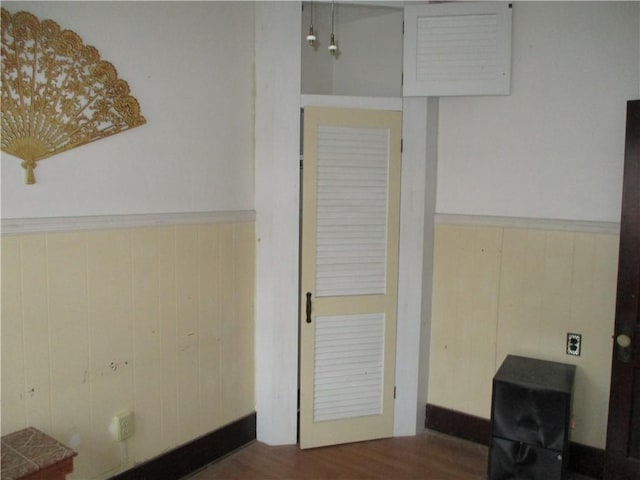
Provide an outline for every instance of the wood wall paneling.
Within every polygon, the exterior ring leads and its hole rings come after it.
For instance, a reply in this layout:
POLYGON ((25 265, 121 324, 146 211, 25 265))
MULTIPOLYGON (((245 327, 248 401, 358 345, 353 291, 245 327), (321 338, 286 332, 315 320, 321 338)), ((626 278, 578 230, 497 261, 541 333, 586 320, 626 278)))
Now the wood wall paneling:
POLYGON ((108 230, 87 233, 87 277, 89 330, 91 367, 91 424, 80 448, 88 444, 87 452, 91 471, 104 472, 120 464, 120 447, 112 438, 109 429, 113 416, 123 410, 132 408, 134 403, 133 384, 133 335, 131 242, 129 230, 108 230))
POLYGON ((254 337, 255 333, 254 322, 254 305, 253 300, 255 284, 254 226, 250 223, 234 224, 234 293, 235 319, 244 319, 244 321, 234 321, 235 333, 234 341, 236 348, 235 356, 236 362, 235 374, 239 381, 236 385, 234 407, 227 422, 255 409, 254 370, 254 337))
POLYGON ((201 431, 199 420, 201 408, 199 394, 199 374, 198 370, 199 354, 198 346, 199 342, 198 320, 199 310, 198 300, 199 266, 198 229, 187 226, 176 226, 176 283, 177 317, 176 331, 177 345, 177 358, 176 362, 177 384, 178 443, 181 444, 199 435, 201 431))
POLYGON ((110 229, 61 233, 39 233, 2 237, 2 434, 33 425, 79 451, 72 478, 105 477, 215 430, 254 411, 253 301, 254 297, 254 223, 250 222, 110 229), (109 429, 113 416, 125 409, 134 411, 134 436, 128 440, 128 463, 109 429))
POLYGON ((436 225, 436 240, 434 254, 434 292, 432 316, 432 348, 430 370, 429 403, 483 418, 490 417, 491 379, 508 353, 575 364, 577 368, 574 409, 575 425, 573 440, 588 446, 604 449, 610 362, 610 341, 613 325, 617 261, 617 235, 608 233, 546 229, 526 226, 457 225, 444 223, 436 225), (581 357, 566 355, 566 336, 568 332, 581 333, 583 348, 581 357))
POLYGON ((158 394, 162 389, 163 378, 162 365, 162 327, 159 312, 160 299, 159 262, 159 229, 142 228, 131 231, 132 284, 133 334, 133 403, 129 408, 136 412, 134 425, 137 437, 145 441, 132 442, 131 451, 132 458, 148 458, 163 448, 162 427, 162 396, 158 394))
MULTIPOLYGON (((230 416, 233 409, 234 391, 239 380, 236 377, 235 347, 234 338, 235 328, 232 322, 226 322, 221 328, 220 332, 221 346, 221 402, 224 406, 222 412, 224 417, 230 416)), ((221 304, 221 318, 232 318, 236 307, 234 299, 234 272, 233 268, 234 262, 234 229, 230 226, 226 226, 220 230, 220 241, 221 249, 228 253, 220 259, 223 266, 222 271, 229 273, 226 277, 221 279, 220 293, 221 297, 228 300, 221 304)))
POLYGON ((613 332, 617 278, 618 248, 618 235, 599 235, 575 234, 573 286, 571 292, 571 316, 567 331, 582 333, 583 354, 579 357, 573 357, 573 363, 577 364, 575 392, 573 411, 576 427, 575 436, 580 438, 581 443, 600 448, 605 447, 611 365, 611 339, 613 332))
POLYGON ((498 228, 483 228, 447 225, 436 228, 435 237, 432 332, 431 342, 429 403, 447 405, 454 409, 481 416, 490 409, 491 382, 495 360, 495 336, 499 279, 499 259, 502 231, 498 228))
POLYGON ((2 238, 1 247, 1 259, 2 263, 1 278, 1 307, 2 323, 1 327, 2 339, 1 353, 2 403, 2 435, 24 428, 27 424, 26 407, 24 399, 25 391, 24 342, 22 314, 22 279, 20 247, 20 237, 2 238))
POLYGON ((22 291, 23 332, 25 367, 24 365, 25 390, 24 395, 26 407, 27 419, 31 426, 47 431, 51 429, 51 415, 49 402, 51 385, 49 376, 50 368, 50 357, 47 292, 46 257, 46 242, 44 237, 29 237, 23 239, 21 243, 22 291))
POLYGON ((199 312, 198 316, 200 337, 199 341, 200 361, 202 365, 206 365, 207 369, 200 369, 198 381, 200 392, 201 414, 202 424, 219 427, 224 424, 222 409, 222 381, 221 376, 223 368, 221 329, 224 322, 222 312, 226 298, 222 292, 223 286, 230 280, 226 278, 228 270, 221 262, 224 255, 230 255, 223 249, 221 229, 215 225, 202 225, 199 230, 199 249, 200 253, 199 268, 199 312), (216 292, 211 295, 206 292, 216 292))
POLYGON ((157 231, 159 254, 158 276, 159 294, 159 321, 161 329, 161 339, 162 355, 161 362, 162 382, 161 397, 162 441, 164 445, 171 447, 178 445, 178 415, 177 348, 178 341, 176 333, 178 320, 177 308, 175 227, 163 227, 157 231))
MULTIPOLYGON (((52 426, 49 432, 52 436, 61 439, 74 448, 86 440, 87 426, 91 425, 91 381, 92 377, 88 311, 87 254, 87 241, 84 233, 67 233, 58 235, 47 236, 47 261, 49 318, 49 333, 51 357, 51 414, 52 426)), ((77 470, 87 463, 87 458, 77 458, 73 461, 77 470)), ((3 326, 12 323, 13 317, 3 317, 3 326)), ((5 343, 3 330, 3 348, 5 343)))

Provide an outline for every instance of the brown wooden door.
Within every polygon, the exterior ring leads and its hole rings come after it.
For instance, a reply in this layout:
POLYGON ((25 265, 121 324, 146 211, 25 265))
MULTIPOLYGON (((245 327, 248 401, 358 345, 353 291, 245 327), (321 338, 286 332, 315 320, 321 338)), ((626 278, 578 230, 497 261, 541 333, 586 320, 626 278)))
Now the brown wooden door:
POLYGON ((619 257, 617 296, 609 412, 606 452, 605 480, 640 479, 640 277, 640 100, 628 101, 622 208, 619 257))

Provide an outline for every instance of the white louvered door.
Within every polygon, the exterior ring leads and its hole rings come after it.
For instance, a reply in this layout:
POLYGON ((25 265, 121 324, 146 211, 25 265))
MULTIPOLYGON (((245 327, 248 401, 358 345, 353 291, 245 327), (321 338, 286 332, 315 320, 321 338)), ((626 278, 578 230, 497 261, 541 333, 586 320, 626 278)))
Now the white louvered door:
POLYGON ((304 157, 301 297, 300 446, 306 448, 392 436, 396 329, 399 216, 401 112, 308 107, 304 113, 304 157))

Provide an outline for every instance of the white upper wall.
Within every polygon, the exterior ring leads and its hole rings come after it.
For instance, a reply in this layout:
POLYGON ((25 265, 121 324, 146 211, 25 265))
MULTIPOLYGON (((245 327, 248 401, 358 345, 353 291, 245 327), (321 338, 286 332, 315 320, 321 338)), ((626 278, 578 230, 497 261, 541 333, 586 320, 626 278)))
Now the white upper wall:
POLYGON ((439 127, 437 209, 439 213, 488 215, 618 222, 620 215, 626 100, 639 98, 639 2, 515 2, 513 18, 512 95, 503 96, 440 98, 439 127))
POLYGON ((403 40, 402 31, 403 9, 338 5, 335 10, 341 21, 338 26, 338 38, 339 56, 335 59, 333 74, 333 94, 338 95, 346 95, 396 97, 402 97, 402 62, 403 40))
MULTIPOLYGON (((50 18, 79 34, 86 43, 96 46, 104 59, 112 62, 129 85, 148 121, 146 125, 41 161, 36 171, 37 185, 26 186, 19 159, 2 154, 2 217, 6 218, 253 209, 253 33, 254 3, 248 2, 4 2, 8 11, 29 10, 41 19, 50 18)), ((514 6, 512 95, 508 96, 441 98, 440 109, 437 212, 450 213, 618 221, 621 189, 625 101, 639 96, 639 2, 516 2, 514 6)), ((365 85, 346 81, 354 69, 339 67, 321 79, 333 83, 327 91, 302 92, 392 96, 394 68, 385 62, 392 57, 367 43, 350 46, 348 28, 362 32, 383 19, 395 26, 395 15, 348 18, 348 5, 337 5, 339 27, 342 55, 332 63, 345 62, 368 44, 379 73, 358 66, 364 77, 376 80, 365 85)), ((317 5, 323 16, 316 21, 321 30, 322 51, 303 50, 303 88, 309 78, 308 55, 327 57, 327 5, 317 5)), ((392 47, 400 27, 377 27, 375 38, 392 47)), ((354 57, 348 64, 355 66, 365 57, 354 57)))
POLYGON ((301 38, 303 43, 301 93, 306 94, 314 94, 383 97, 400 97, 402 93, 402 29, 403 15, 402 4, 398 2, 398 8, 364 5, 348 5, 336 3, 334 32, 339 53, 336 57, 330 55, 328 49, 331 32, 331 4, 313 2, 313 25, 318 37, 316 48, 309 47, 304 39, 309 28, 311 8, 310 3, 304 3, 301 38))
POLYGON ((302 22, 300 39, 302 44, 301 55, 301 93, 308 94, 331 95, 333 86, 332 74, 335 60, 329 53, 327 49, 329 44, 331 28, 330 6, 317 2, 310 3, 304 2, 302 8, 302 22), (315 45, 311 48, 305 40, 312 17, 311 12, 313 8, 313 25, 317 38, 315 45))
POLYGON ((24 185, 24 172, 17 158, 2 153, 2 218, 15 218, 177 212, 218 211, 253 209, 253 165, 254 3, 248 2, 3 2, 3 7, 12 13, 23 10, 33 13, 41 20, 51 18, 62 27, 77 32, 85 43, 97 47, 102 58, 114 64, 120 77, 127 81, 147 120, 145 125, 41 161, 35 171, 37 184, 24 185))

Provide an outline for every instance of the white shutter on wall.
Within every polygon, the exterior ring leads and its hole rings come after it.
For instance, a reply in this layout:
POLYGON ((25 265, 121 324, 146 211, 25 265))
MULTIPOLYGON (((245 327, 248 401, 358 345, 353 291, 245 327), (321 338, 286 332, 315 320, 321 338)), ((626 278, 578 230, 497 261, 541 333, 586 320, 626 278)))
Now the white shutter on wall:
POLYGON ((316 297, 334 296, 384 294, 386 289, 386 247, 389 152, 389 131, 385 129, 326 126, 320 126, 318 133, 316 270, 316 297))
POLYGON ((408 96, 430 96, 510 94, 511 25, 512 13, 511 3, 502 2, 454 3, 409 6, 405 8, 405 38, 403 95, 408 96))

